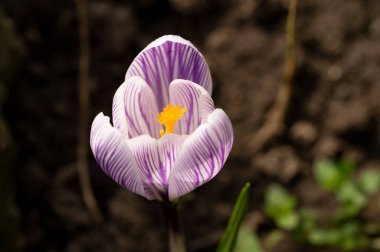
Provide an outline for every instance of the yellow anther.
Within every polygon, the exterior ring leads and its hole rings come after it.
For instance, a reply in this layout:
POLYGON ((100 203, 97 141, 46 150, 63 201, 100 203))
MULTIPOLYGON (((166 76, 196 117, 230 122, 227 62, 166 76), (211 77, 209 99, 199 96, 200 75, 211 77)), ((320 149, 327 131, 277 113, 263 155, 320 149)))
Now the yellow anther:
POLYGON ((177 121, 181 118, 186 111, 186 107, 181 108, 180 105, 174 106, 170 104, 168 104, 157 117, 157 119, 160 124, 164 125, 165 129, 166 130, 162 129, 160 131, 160 136, 161 138, 164 134, 173 133, 174 133, 174 126, 177 121))

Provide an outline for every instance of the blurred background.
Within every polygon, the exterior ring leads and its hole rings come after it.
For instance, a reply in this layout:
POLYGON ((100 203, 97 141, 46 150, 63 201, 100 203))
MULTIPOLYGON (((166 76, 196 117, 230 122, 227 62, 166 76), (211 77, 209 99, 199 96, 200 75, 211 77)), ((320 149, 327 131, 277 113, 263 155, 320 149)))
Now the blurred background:
MULTIPOLYGON (((239 246, 254 246, 255 250, 240 247, 237 251, 380 251, 380 5, 378 0, 299 0, 295 31, 295 68, 290 85, 284 80, 286 23, 290 0, 142 0, 138 1, 104 0, 87 0, 87 8, 91 47, 89 93, 90 100, 87 139, 92 118, 101 111, 110 116, 113 96, 134 57, 151 41, 164 34, 177 34, 193 42, 204 55, 210 67, 214 85, 213 97, 217 106, 223 108, 233 121, 235 138, 234 147, 222 171, 215 179, 184 198, 181 211, 189 251, 214 251, 226 225, 239 191, 247 180, 252 183, 249 211, 243 225, 244 235, 239 246)), ((120 188, 102 172, 88 150, 89 170, 93 191, 103 217, 100 223, 93 220, 83 200, 77 172, 77 157, 79 120, 78 85, 80 46, 78 31, 79 23, 75 1, 27 0, 1 0, 0 8, 0 251, 66 251, 70 252, 91 251, 167 251, 167 237, 159 203, 148 201, 120 188)))

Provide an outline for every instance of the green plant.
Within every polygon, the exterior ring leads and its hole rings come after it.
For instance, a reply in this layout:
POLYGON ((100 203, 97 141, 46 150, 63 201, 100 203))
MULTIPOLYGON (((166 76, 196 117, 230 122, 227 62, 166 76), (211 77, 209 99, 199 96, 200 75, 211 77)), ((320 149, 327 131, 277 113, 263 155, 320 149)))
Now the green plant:
POLYGON ((320 187, 333 194, 340 206, 332 213, 332 219, 323 225, 322 225, 312 210, 304 208, 297 209, 297 198, 287 192, 284 188, 277 184, 270 185, 266 191, 264 211, 275 223, 280 230, 291 232, 296 240, 313 246, 322 247, 335 247, 344 251, 367 250, 376 246, 379 237, 374 237, 373 232, 378 233, 380 229, 376 224, 370 223, 366 223, 360 220, 360 213, 368 205, 369 197, 380 190, 380 171, 372 170, 367 170, 362 173, 357 180, 352 177, 355 169, 354 165, 350 160, 342 159, 337 161, 325 160, 321 160, 316 162, 313 168, 314 175, 317 182, 320 187))
POLYGON ((234 251, 239 232, 240 226, 246 214, 248 208, 250 183, 246 183, 240 193, 236 202, 225 231, 218 245, 217 252, 229 252, 234 251))
POLYGON ((291 230, 295 228, 298 223, 298 216, 295 210, 297 202, 296 198, 288 193, 286 190, 279 185, 273 183, 266 192, 265 197, 266 198, 265 211, 276 223, 280 228, 287 230, 291 230))

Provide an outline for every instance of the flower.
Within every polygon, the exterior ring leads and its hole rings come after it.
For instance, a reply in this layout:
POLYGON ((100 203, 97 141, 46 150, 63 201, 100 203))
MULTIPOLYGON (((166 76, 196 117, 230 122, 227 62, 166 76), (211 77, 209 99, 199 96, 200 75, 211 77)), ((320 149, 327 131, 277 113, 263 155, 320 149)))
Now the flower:
POLYGON ((124 83, 119 87, 114 96, 112 109, 113 127, 110 123, 110 118, 100 113, 94 119, 91 130, 90 143, 92 151, 99 165, 105 173, 123 187, 148 199, 156 199, 162 201, 173 200, 191 191, 212 179, 222 168, 231 149, 233 141, 233 132, 231 122, 223 110, 214 108, 214 104, 211 97, 212 83, 209 69, 205 60, 199 51, 188 41, 178 36, 169 35, 159 38, 150 44, 136 57, 127 71, 124 83))

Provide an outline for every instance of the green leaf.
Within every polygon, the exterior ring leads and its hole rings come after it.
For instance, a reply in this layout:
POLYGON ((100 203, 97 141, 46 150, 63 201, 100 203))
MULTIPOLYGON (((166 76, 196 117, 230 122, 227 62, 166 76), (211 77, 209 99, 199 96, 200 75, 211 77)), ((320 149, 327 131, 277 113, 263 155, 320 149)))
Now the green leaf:
POLYGON ((299 213, 300 217, 300 225, 303 229, 305 231, 313 229, 317 226, 317 222, 314 214, 308 209, 300 209, 299 213))
POLYGON ((282 228, 286 230, 292 230, 297 226, 299 222, 299 218, 297 213, 295 211, 294 213, 290 213, 285 215, 281 215, 276 221, 277 225, 282 228))
POLYGON ((355 251, 363 249, 367 247, 368 247, 369 243, 368 237, 363 234, 363 231, 359 222, 357 221, 352 221, 345 223, 340 229, 340 242, 339 246, 345 251, 355 251))
POLYGON ((345 223, 341 226, 333 228, 332 227, 325 229, 317 229, 311 230, 309 236, 309 240, 311 244, 321 246, 330 246, 337 247, 344 251, 355 251, 364 249, 368 247, 369 243, 368 237, 364 235, 359 223, 355 221, 351 221, 345 223))
POLYGON ((346 158, 343 158, 337 162, 336 163, 337 166, 341 173, 345 175, 347 177, 351 176, 354 170, 354 164, 351 160, 346 158))
POLYGON ((359 190, 358 186, 351 181, 347 181, 347 182, 343 184, 340 188, 338 192, 338 198, 342 203, 342 207, 339 211, 338 213, 341 219, 352 217, 358 214, 361 209, 367 204, 368 200, 368 196, 359 190))
POLYGON ((261 252, 263 251, 261 247, 260 241, 254 233, 246 228, 241 228, 239 231, 235 248, 234 247, 234 252, 261 252))
POLYGON ((314 166, 314 174, 316 179, 320 186, 329 191, 333 192, 337 192, 342 185, 342 184, 346 182, 352 174, 354 167, 353 163, 347 159, 343 159, 336 162, 329 160, 321 160, 316 162, 314 166))
POLYGON ((372 194, 379 190, 380 188, 380 172, 375 170, 368 170, 364 172, 363 173, 360 177, 359 182, 358 180, 358 185, 362 191, 368 194, 372 194))
POLYGON ((313 230, 317 228, 317 222, 315 217, 313 213, 308 209, 303 208, 299 210, 299 223, 295 229, 294 231, 294 235, 297 241, 304 243, 308 240, 308 236, 311 230, 313 230))
POLYGON ((340 232, 339 234, 338 230, 332 229, 314 229, 310 231, 309 238, 310 243, 314 245, 320 245, 318 246, 329 245, 337 245, 339 242, 340 236, 340 232))
POLYGON ((230 218, 226 229, 218 245, 217 252, 229 252, 233 251, 236 243, 238 232, 242 221, 246 213, 248 208, 249 196, 250 183, 246 183, 239 195, 230 218))
POLYGON ((265 197, 265 205, 264 210, 269 217, 273 218, 276 223, 279 227, 284 229, 289 230, 293 229, 298 223, 298 216, 295 211, 296 203, 297 203, 296 198, 288 193, 284 188, 277 184, 273 184, 266 190, 265 197))

